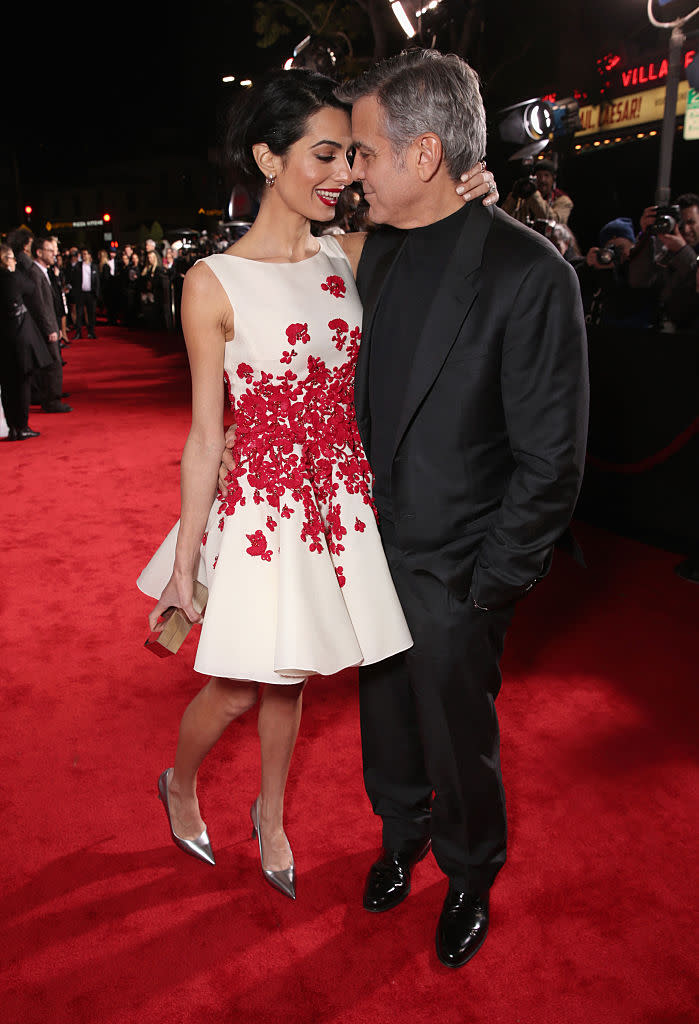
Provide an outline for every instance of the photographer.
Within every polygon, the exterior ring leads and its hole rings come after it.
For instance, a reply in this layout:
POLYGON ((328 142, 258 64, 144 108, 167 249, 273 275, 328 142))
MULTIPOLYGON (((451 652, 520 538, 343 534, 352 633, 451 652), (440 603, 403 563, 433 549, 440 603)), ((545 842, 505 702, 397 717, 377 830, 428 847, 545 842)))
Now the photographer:
POLYGON ((645 209, 640 221, 642 233, 629 270, 629 282, 632 288, 652 288, 660 305, 661 317, 675 329, 693 329, 699 320, 699 309, 697 297, 697 259, 699 252, 699 195, 687 193, 678 198, 675 204, 668 207, 649 206, 645 209))
POLYGON ((599 236, 599 246, 590 248, 584 260, 575 267, 580 283, 587 326, 634 327, 648 328, 653 325, 655 306, 653 294, 650 289, 633 291, 629 283, 630 258, 633 252, 636 238, 632 221, 628 218, 622 217, 609 222, 602 227, 599 236))
POLYGON ((557 187, 555 178, 556 168, 552 161, 544 159, 537 162, 532 176, 520 178, 514 184, 511 191, 502 204, 502 210, 516 219, 532 227, 537 227, 536 222, 551 222, 567 224, 573 205, 571 197, 557 187))

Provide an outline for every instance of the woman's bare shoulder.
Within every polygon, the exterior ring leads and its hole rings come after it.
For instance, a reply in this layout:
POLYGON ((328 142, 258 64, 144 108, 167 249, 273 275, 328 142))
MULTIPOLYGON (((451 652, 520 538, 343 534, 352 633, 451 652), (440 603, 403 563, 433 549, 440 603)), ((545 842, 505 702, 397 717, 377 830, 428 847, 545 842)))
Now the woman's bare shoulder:
POLYGON ((335 236, 349 260, 353 273, 356 279, 357 269, 367 236, 367 232, 352 232, 335 236))
POLYGON ((218 276, 208 264, 206 260, 199 260, 187 273, 184 279, 182 300, 183 314, 187 313, 189 321, 193 318, 202 326, 215 324, 222 326, 227 337, 233 335, 233 309, 223 285, 218 276))

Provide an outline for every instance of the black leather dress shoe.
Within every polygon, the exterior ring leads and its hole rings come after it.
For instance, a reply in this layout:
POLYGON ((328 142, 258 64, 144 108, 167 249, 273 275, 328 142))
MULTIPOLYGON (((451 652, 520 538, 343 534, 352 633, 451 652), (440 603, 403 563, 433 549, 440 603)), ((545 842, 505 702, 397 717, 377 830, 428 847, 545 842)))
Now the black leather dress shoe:
POLYGON ((27 427, 22 429, 10 428, 8 436, 8 440, 11 441, 22 440, 40 436, 40 432, 34 431, 27 427))
POLYGON ((57 400, 46 406, 42 406, 42 410, 47 413, 66 413, 72 411, 72 407, 57 400))
POLYGON ((410 874, 412 867, 426 856, 431 847, 431 840, 427 839, 411 849, 406 851, 383 849, 381 856, 371 867, 367 876, 362 904, 366 910, 376 913, 392 909, 405 899, 410 892, 411 882, 410 874))
POLYGON ((436 949, 439 960, 446 966, 456 968, 464 965, 479 951, 487 936, 489 920, 489 896, 487 892, 478 898, 450 887, 439 920, 436 933, 436 949))

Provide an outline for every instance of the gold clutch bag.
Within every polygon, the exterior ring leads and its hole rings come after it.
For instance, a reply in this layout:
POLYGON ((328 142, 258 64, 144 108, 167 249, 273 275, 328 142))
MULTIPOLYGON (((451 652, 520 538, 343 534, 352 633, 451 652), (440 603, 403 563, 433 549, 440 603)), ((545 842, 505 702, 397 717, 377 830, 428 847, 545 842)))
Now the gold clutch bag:
MULTIPOLYGON (((176 654, 193 625, 181 609, 174 606, 165 610, 162 617, 166 621, 161 631, 151 633, 144 643, 144 647, 160 658, 176 654)), ((204 611, 208 597, 208 590, 206 586, 195 580, 193 584, 193 605, 196 611, 200 616, 204 611)))

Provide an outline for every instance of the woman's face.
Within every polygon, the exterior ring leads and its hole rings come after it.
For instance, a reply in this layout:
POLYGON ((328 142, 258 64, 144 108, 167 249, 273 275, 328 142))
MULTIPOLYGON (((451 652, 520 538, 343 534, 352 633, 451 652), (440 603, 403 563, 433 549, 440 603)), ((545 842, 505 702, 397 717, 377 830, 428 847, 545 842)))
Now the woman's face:
POLYGON ((146 255, 148 263, 152 266, 157 266, 157 258, 155 252, 151 250, 149 250, 146 255))
POLYGON ((351 125, 349 116, 342 110, 326 106, 310 117, 304 136, 291 146, 281 164, 273 189, 289 208, 310 220, 319 221, 329 221, 333 219, 337 202, 341 193, 352 181, 352 173, 348 158, 351 147, 351 125))
POLYGON ((3 251, 0 255, 0 264, 3 268, 12 272, 16 270, 16 258, 13 252, 9 251, 3 251))

